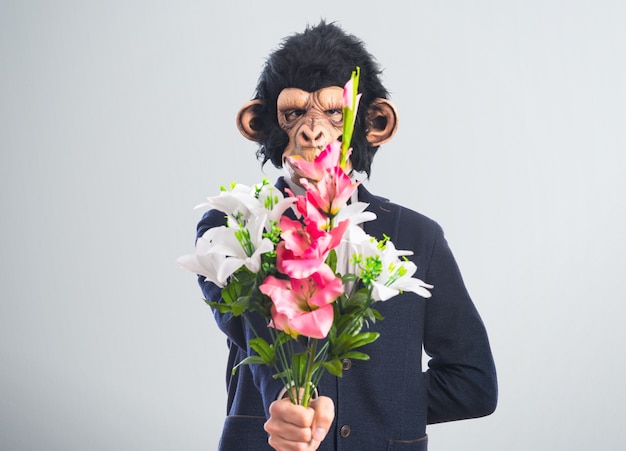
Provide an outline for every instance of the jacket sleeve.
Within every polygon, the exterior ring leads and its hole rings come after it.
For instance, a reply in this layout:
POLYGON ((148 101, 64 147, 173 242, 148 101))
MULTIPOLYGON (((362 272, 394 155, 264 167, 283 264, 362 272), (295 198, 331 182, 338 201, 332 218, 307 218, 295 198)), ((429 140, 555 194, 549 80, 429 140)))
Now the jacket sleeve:
MULTIPOLYGON (((213 313, 217 324, 220 329, 227 337, 231 349, 229 361, 229 377, 233 366, 237 365, 246 356, 255 355, 247 343, 258 335, 269 341, 270 338, 265 320, 258 314, 234 317, 231 313, 221 313, 213 308, 213 313), (233 347, 243 352, 234 352, 233 347), (240 357, 239 361, 231 360, 240 357)), ((279 380, 273 379, 274 369, 266 365, 254 364, 248 366, 253 378, 254 383, 262 398, 266 415, 269 409, 269 405, 274 401, 283 387, 279 380)), ((197 238, 201 236, 210 228, 225 225, 224 213, 216 210, 209 210, 203 217, 197 226, 197 238)), ((205 280, 205 276, 198 276, 198 281, 205 299, 211 301, 221 302, 221 288, 210 281, 205 280)))
POLYGON ((428 424, 485 416, 492 413, 495 409, 497 401, 497 383, 495 367, 485 327, 469 295, 456 262, 439 225, 435 224, 435 235, 426 280, 434 285, 432 296, 426 303, 424 350, 430 356, 429 369, 424 373, 429 402, 428 409, 428 424))

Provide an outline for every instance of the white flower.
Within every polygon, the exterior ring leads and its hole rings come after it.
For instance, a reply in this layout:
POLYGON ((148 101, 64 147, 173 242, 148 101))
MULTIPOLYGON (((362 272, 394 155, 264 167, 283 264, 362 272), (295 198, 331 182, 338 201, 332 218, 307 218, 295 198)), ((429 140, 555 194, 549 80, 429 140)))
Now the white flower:
POLYGON ((265 226, 268 231, 269 229, 269 221, 279 222, 280 218, 286 210, 296 202, 296 197, 285 197, 281 191, 271 184, 265 183, 254 185, 254 191, 258 191, 258 206, 253 210, 257 214, 267 214, 267 221, 265 226))
MULTIPOLYGON (((366 233, 359 227, 350 226, 347 230, 341 243, 337 250, 337 271, 343 274, 350 273, 362 276, 362 266, 368 258, 378 259, 381 263, 381 273, 371 282, 372 290, 372 296, 375 301, 385 301, 403 291, 413 292, 427 299, 431 294, 427 289, 433 287, 412 276, 417 269, 414 263, 403 259, 404 256, 412 255, 412 251, 397 250, 391 241, 385 241, 384 246, 380 246, 378 241, 366 233), (360 263, 358 267, 354 263, 354 256, 357 256, 360 263)), ((352 284, 346 287, 346 293, 352 288, 352 284)))
POLYGON ((222 190, 218 196, 209 197, 206 202, 200 204, 195 207, 196 209, 205 208, 212 208, 224 212, 228 218, 228 225, 232 227, 245 225, 247 221, 260 215, 266 216, 265 229, 270 230, 270 221, 278 222, 282 214, 294 203, 296 199, 291 197, 285 198, 282 192, 269 183, 261 183, 251 187, 241 184, 236 184, 229 190, 222 190))
POLYGON ((383 301, 387 300, 401 292, 408 291, 413 292, 425 298, 431 297, 431 293, 427 290, 434 287, 413 276, 417 268, 413 262, 399 258, 413 253, 409 251, 396 250, 395 246, 391 241, 387 241, 380 255, 382 262, 382 273, 373 281, 372 288, 372 295, 374 299, 383 301))
POLYGON ((274 249, 274 245, 270 240, 262 237, 267 215, 251 217, 247 222, 247 227, 244 229, 222 226, 209 229, 197 240, 195 254, 182 256, 177 261, 184 268, 203 276, 208 280, 221 287, 225 285, 229 277, 243 265, 255 274, 261 269, 261 255, 274 249))
POLYGON ((222 226, 209 229, 203 236, 198 238, 196 242, 195 253, 181 256, 176 261, 185 269, 202 276, 221 287, 223 287, 227 279, 222 276, 223 271, 227 271, 224 266, 227 256, 223 253, 213 252, 215 245, 214 238, 228 231, 227 227, 222 226))
POLYGON ((179 257, 176 261, 181 267, 193 273, 203 276, 205 279, 213 282, 222 288, 225 283, 218 280, 217 273, 225 258, 223 255, 215 254, 206 254, 202 255, 197 253, 195 254, 189 254, 179 257))
POLYGON ((255 215, 252 213, 264 208, 262 204, 254 195, 252 188, 241 184, 236 184, 229 190, 224 190, 217 196, 207 198, 207 202, 202 203, 196 206, 195 209, 206 208, 212 208, 224 212, 228 217, 230 221, 246 220, 255 215))
POLYGON ((333 220, 337 224, 348 218, 351 226, 356 226, 364 222, 376 219, 376 214, 365 210, 370 204, 363 202, 354 202, 341 208, 333 220))
MULTIPOLYGON (((353 256, 369 256, 378 253, 375 242, 372 237, 365 233, 361 227, 351 224, 343 235, 340 245, 336 248, 337 264, 336 271, 340 274, 352 274, 359 276, 361 271, 354 263, 353 256)), ((354 286, 354 282, 345 283, 345 292, 350 293, 354 286)))

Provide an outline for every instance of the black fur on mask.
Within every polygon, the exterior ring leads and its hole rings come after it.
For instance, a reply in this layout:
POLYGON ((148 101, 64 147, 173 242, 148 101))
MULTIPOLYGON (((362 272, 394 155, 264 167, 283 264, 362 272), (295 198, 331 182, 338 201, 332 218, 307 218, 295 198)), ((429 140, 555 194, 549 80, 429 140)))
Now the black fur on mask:
POLYGON ((282 153, 288 142, 288 135, 278 126, 276 101, 281 91, 286 88, 297 88, 312 92, 331 86, 343 87, 357 66, 360 67, 359 91, 362 95, 359 106, 355 128, 351 144, 353 151, 351 157, 353 169, 370 175, 373 158, 378 148, 369 144, 366 138, 366 113, 371 102, 377 98, 388 98, 388 93, 380 81, 381 69, 372 55, 367 51, 363 42, 356 37, 345 32, 337 25, 321 21, 318 25, 307 27, 305 31, 285 38, 279 46, 268 58, 258 81, 255 98, 262 100, 263 105, 260 111, 261 122, 264 136, 257 151, 257 156, 264 164, 269 160, 278 168, 282 166, 282 153))

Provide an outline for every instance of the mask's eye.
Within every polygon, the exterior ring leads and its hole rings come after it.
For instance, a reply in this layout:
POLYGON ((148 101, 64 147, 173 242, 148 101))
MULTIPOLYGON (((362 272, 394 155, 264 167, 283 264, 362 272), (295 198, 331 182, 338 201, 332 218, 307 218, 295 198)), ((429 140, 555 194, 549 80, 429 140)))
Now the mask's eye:
POLYGON ((297 109, 295 110, 291 110, 284 113, 284 117, 287 122, 292 122, 298 119, 304 115, 306 111, 297 109))
POLYGON ((341 108, 333 108, 335 109, 330 109, 326 110, 326 114, 329 119, 334 123, 341 123, 343 119, 343 113, 341 108))

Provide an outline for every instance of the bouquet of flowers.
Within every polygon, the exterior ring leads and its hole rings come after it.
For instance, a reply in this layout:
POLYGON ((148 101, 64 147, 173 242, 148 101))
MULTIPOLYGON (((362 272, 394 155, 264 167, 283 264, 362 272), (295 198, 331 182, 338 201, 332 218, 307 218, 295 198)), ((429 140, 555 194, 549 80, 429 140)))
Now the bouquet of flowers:
POLYGON ((359 183, 352 180, 345 171, 351 150, 350 143, 359 100, 358 89, 359 71, 358 67, 344 87, 343 128, 342 140, 332 142, 311 162, 295 157, 290 161, 305 177, 300 180, 307 193, 299 197, 288 191, 287 197, 266 180, 251 187, 235 183, 196 208, 209 207, 225 212, 227 225, 210 229, 197 239, 195 253, 180 257, 177 261, 184 268, 202 276, 222 288, 220 300, 205 300, 213 309, 249 320, 249 315, 262 315, 268 328, 270 341, 258 335, 248 343, 255 353, 238 364, 263 364, 273 366, 275 377, 283 383, 292 402, 307 406, 324 372, 341 377, 343 358, 369 360, 369 355, 357 349, 376 340, 380 334, 365 329, 368 324, 383 318, 375 308, 376 302, 386 300, 403 291, 410 291, 427 298, 432 286, 412 276, 417 268, 405 257, 412 252, 396 249, 389 237, 378 240, 366 234, 359 224, 376 218, 375 214, 366 211, 368 204, 351 200, 359 183))

